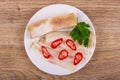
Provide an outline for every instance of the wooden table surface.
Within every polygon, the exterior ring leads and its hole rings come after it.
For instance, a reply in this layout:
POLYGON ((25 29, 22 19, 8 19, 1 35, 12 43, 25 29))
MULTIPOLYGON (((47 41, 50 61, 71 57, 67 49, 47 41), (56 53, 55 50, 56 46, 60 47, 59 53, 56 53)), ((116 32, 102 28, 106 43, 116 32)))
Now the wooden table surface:
POLYGON ((120 80, 120 0, 0 0, 0 80, 120 80), (89 17, 93 23, 96 31, 97 39, 97 43, 95 51, 93 57, 85 67, 77 72, 70 75, 64 76, 60 76, 50 75, 43 72, 33 65, 26 53, 24 46, 24 33, 26 25, 29 20, 34 13, 40 9, 46 6, 51 4, 55 4, 56 3, 62 3, 71 5, 76 7, 80 9, 86 13, 89 17))

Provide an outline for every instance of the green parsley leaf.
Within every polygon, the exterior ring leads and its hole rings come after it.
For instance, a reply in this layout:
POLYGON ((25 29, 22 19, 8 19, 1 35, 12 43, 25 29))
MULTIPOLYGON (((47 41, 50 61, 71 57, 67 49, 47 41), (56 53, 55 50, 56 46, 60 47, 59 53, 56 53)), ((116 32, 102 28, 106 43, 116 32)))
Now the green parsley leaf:
POLYGON ((75 27, 70 33, 71 38, 75 41, 79 41, 78 42, 81 46, 82 44, 86 47, 88 47, 89 40, 90 34, 89 26, 90 28, 89 24, 87 24, 84 22, 79 22, 75 27))

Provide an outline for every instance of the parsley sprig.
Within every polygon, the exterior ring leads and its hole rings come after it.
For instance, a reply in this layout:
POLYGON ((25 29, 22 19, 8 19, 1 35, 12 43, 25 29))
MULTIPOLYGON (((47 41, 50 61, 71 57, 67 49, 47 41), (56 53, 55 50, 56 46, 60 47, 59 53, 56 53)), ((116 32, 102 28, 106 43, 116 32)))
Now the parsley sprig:
POLYGON ((82 44, 86 47, 88 47, 89 40, 90 34, 89 26, 90 28, 89 24, 87 24, 84 22, 81 22, 77 23, 77 25, 75 27, 70 33, 71 38, 75 41, 79 41, 78 42, 81 46, 82 44))

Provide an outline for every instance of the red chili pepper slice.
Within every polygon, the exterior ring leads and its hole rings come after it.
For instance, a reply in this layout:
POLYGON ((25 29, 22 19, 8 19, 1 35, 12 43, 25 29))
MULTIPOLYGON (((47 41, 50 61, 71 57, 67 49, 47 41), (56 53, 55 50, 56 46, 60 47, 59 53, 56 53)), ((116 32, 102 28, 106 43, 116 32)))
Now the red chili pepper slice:
POLYGON ((41 46, 42 53, 45 58, 47 59, 51 57, 51 54, 50 54, 45 46, 41 46))
POLYGON ((76 50, 76 46, 74 42, 72 41, 74 40, 68 39, 66 40, 66 44, 70 49, 75 50, 76 50))
POLYGON ((58 56, 59 61, 60 60, 63 60, 68 57, 68 51, 66 49, 62 49, 64 50, 61 50, 58 56))
POLYGON ((82 61, 83 56, 81 52, 77 52, 74 57, 74 63, 72 64, 77 65, 79 62, 80 64, 81 59, 82 61))
MULTIPOLYGON (((58 47, 63 41, 63 38, 60 38, 55 40, 51 43, 51 47, 54 49, 58 47)), ((59 35, 58 34, 58 36, 59 36, 59 35)))

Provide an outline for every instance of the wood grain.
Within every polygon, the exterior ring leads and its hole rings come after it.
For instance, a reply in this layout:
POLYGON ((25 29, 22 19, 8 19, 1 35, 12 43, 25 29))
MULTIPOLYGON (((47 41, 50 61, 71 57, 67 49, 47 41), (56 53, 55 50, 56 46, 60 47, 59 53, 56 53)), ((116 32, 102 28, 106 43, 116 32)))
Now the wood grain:
POLYGON ((75 0, 77 1, 71 0, 22 0, 0 0, 0 36, 0 80, 120 80, 120 0, 75 0), (86 13, 92 21, 94 25, 96 31, 97 37, 97 43, 95 52, 91 60, 90 61, 84 68, 73 74, 65 76, 60 76, 50 75, 43 72, 38 69, 32 64, 27 55, 24 48, 24 44, 23 39, 25 27, 27 23, 33 14, 40 9, 46 6, 51 4, 55 4, 56 3, 62 3, 71 5, 76 7, 80 9, 86 13))

